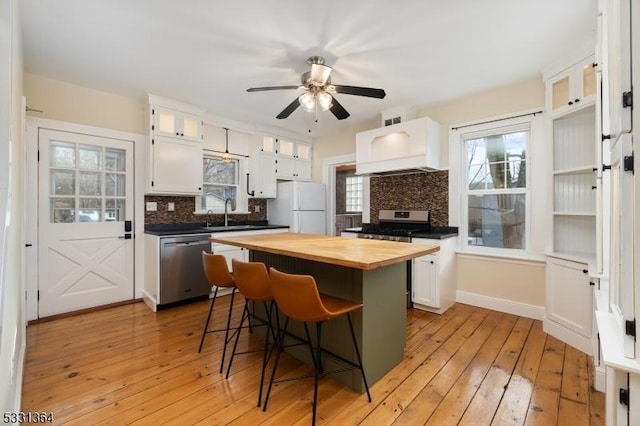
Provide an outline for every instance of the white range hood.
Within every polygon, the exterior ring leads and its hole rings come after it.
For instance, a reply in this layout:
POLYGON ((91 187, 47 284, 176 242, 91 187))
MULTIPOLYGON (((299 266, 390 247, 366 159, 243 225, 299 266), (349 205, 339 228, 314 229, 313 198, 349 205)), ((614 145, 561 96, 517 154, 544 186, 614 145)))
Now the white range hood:
POLYGON ((441 169, 441 125, 428 117, 422 117, 393 125, 362 132, 356 134, 356 175, 381 175, 411 173, 441 169))

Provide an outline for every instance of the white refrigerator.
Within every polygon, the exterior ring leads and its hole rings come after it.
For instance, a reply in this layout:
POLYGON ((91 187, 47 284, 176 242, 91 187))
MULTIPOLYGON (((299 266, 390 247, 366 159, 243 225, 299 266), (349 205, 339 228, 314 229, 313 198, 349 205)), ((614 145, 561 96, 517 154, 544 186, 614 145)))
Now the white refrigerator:
POLYGON ((325 213, 326 199, 325 184, 310 182, 287 181, 277 183, 277 198, 268 200, 267 207, 267 217, 270 224, 285 225, 289 226, 290 232, 320 234, 326 234, 326 217, 325 213))

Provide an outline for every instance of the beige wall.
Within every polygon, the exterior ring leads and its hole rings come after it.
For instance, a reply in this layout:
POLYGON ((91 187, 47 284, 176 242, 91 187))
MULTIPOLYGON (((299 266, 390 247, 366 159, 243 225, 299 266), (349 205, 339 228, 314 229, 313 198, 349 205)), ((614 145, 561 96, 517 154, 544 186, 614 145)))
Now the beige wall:
POLYGON ((143 134, 147 132, 147 127, 145 110, 146 98, 131 98, 42 77, 37 75, 25 73, 24 78, 24 88, 27 104, 30 108, 43 111, 42 113, 30 112, 28 114, 36 117, 52 119, 129 132, 143 134))
MULTIPOLYGON (((545 264, 541 262, 522 262, 490 257, 472 257, 458 256, 457 267, 457 284, 458 291, 541 307, 545 305, 545 264)), ((448 127, 459 124, 544 107, 545 90, 543 81, 540 76, 475 94, 467 97, 417 109, 417 116, 429 116, 443 125, 443 158, 448 165, 448 127)), ((313 180, 322 181, 322 160, 327 157, 355 152, 355 132, 381 126, 378 119, 361 128, 321 138, 314 139, 314 165, 313 180)))

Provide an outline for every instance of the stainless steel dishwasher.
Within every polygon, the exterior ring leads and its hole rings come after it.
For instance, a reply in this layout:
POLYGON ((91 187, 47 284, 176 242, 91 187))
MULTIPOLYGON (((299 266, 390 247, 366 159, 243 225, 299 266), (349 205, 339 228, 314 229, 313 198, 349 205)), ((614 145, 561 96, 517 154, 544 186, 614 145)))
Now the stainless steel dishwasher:
POLYGON ((193 298, 209 294, 211 290, 211 286, 204 273, 202 261, 202 251, 210 252, 211 244, 208 239, 210 234, 185 235, 160 238, 160 277, 159 304, 163 305, 193 298))

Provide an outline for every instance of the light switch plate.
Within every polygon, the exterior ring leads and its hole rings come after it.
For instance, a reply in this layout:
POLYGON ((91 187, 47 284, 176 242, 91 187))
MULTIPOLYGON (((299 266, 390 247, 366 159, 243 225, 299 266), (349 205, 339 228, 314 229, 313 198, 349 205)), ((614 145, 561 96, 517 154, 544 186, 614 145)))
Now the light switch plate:
POLYGON ((254 210, 256 213, 260 212, 260 207, 259 205, 255 205, 254 210))
POLYGON ((146 210, 149 211, 157 211, 157 202, 147 202, 146 205, 146 210))
POLYGON ((175 203, 173 202, 169 202, 168 205, 168 211, 175 211, 175 203))

